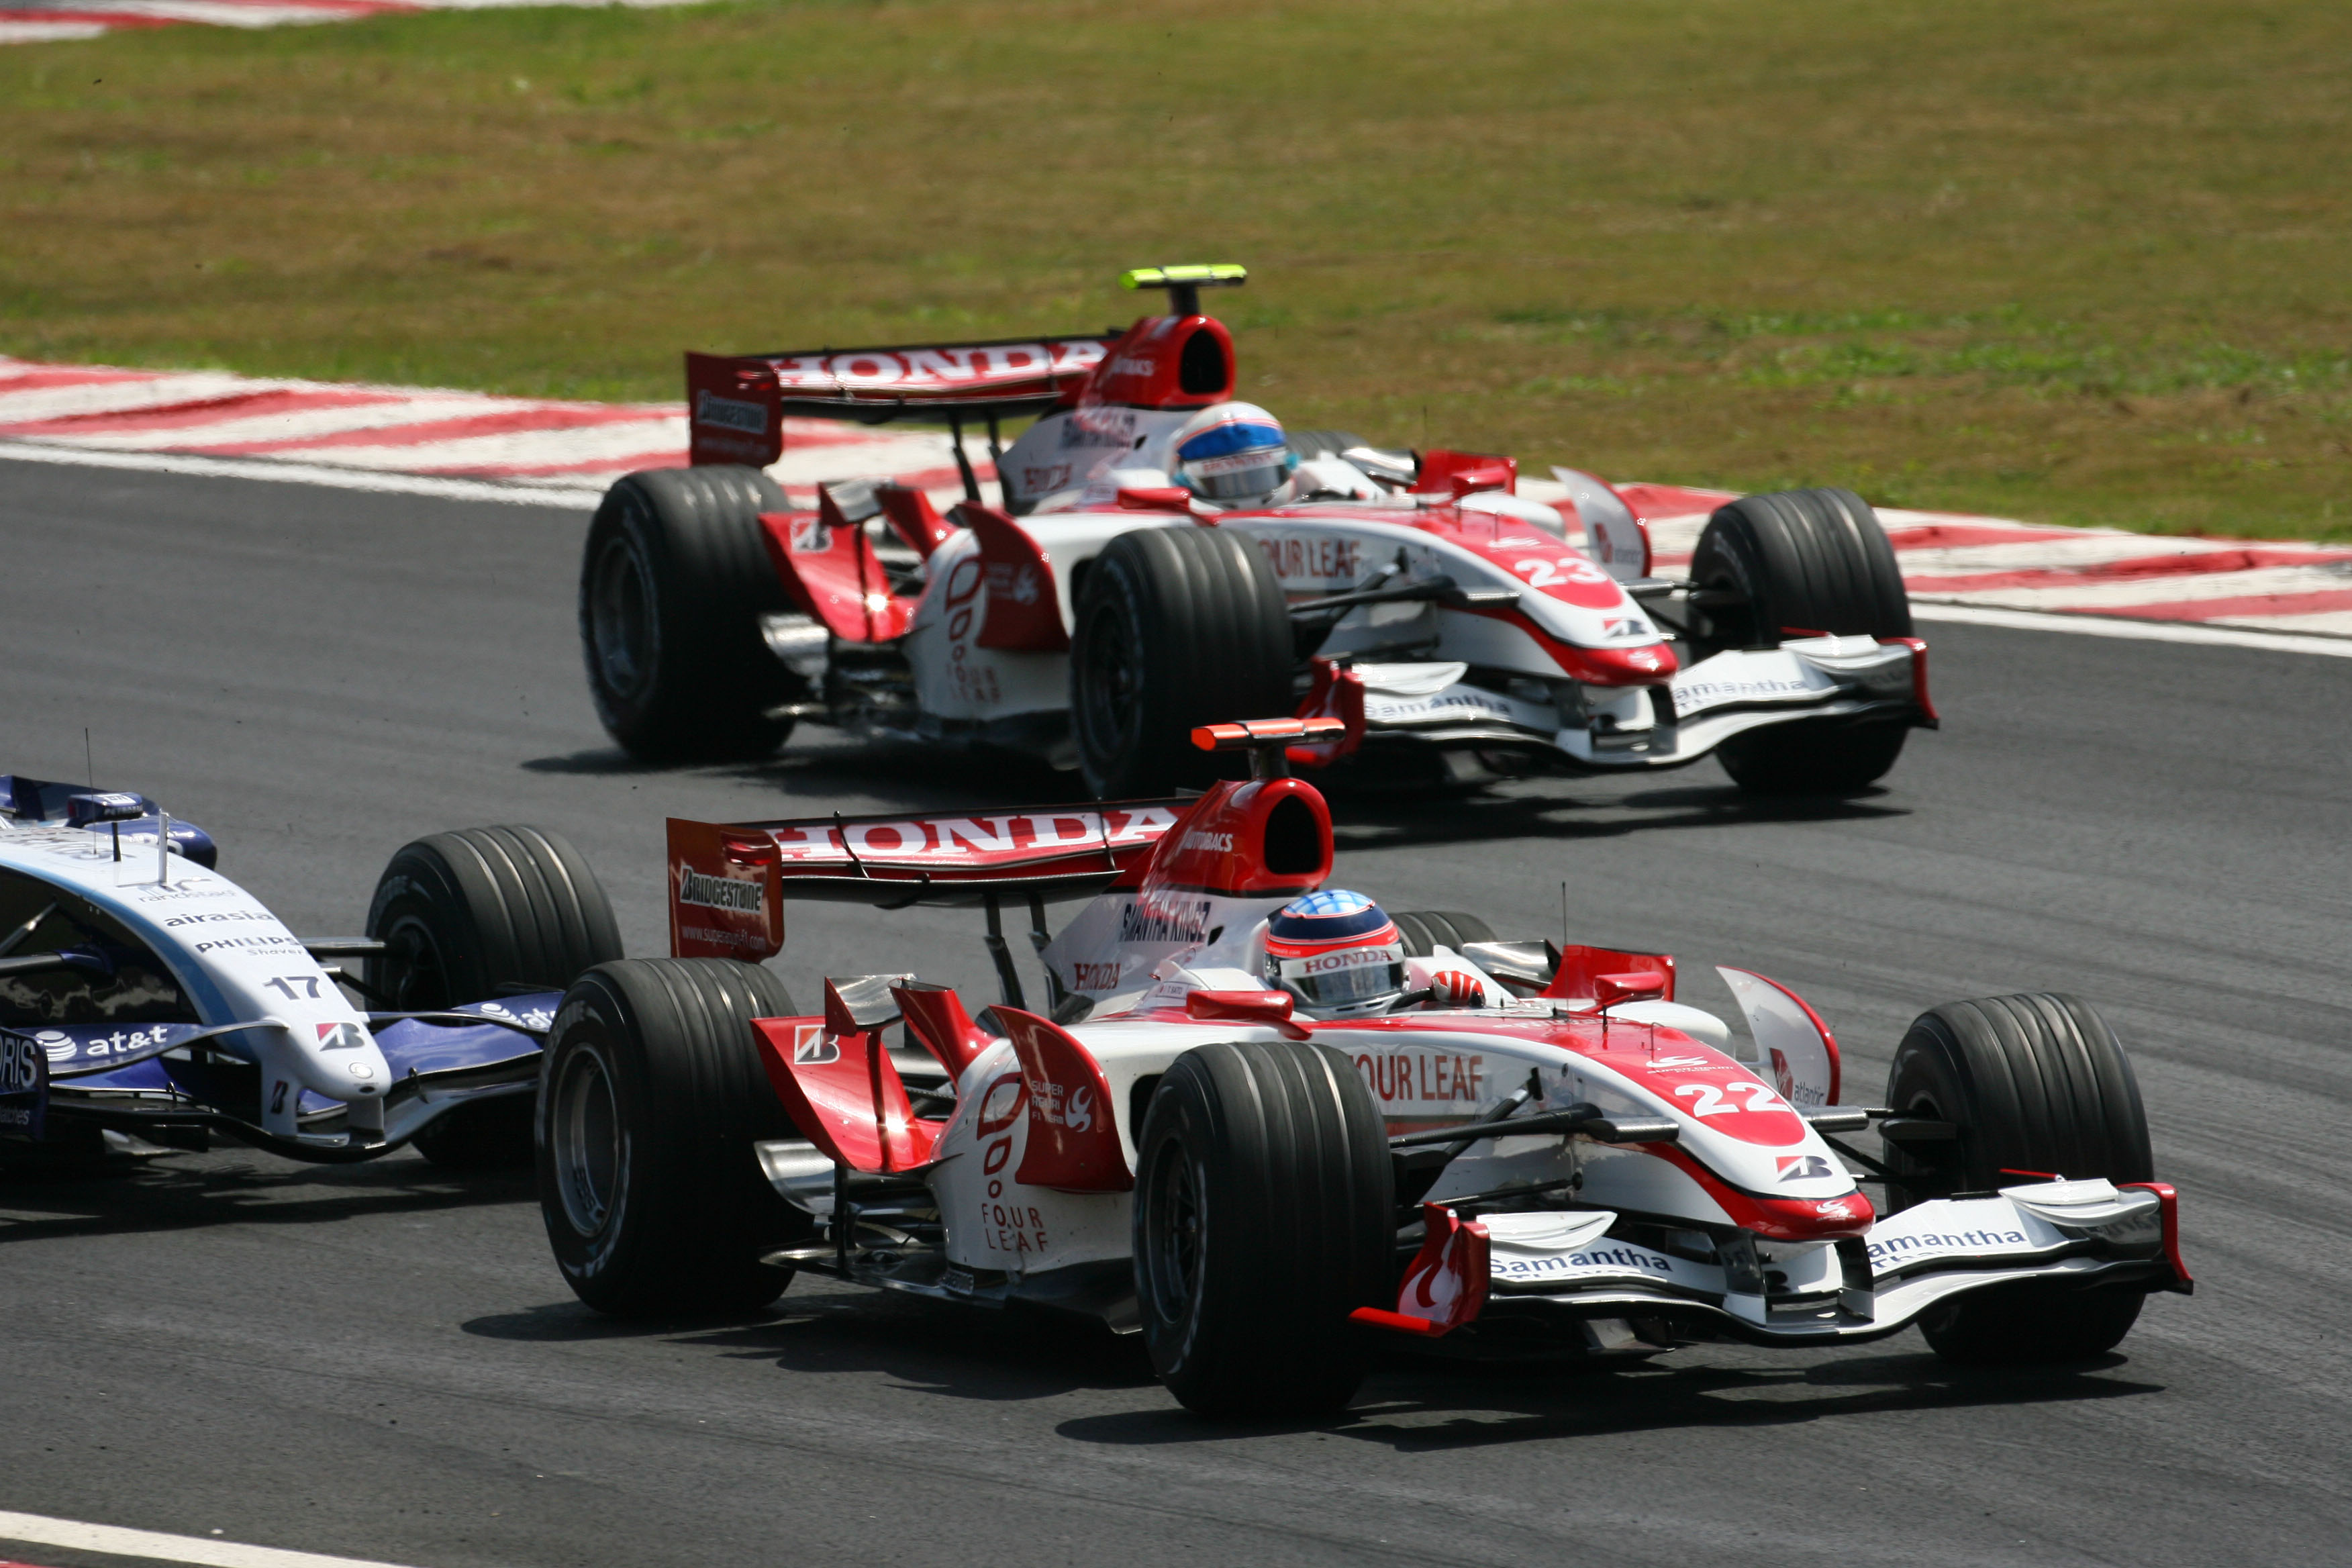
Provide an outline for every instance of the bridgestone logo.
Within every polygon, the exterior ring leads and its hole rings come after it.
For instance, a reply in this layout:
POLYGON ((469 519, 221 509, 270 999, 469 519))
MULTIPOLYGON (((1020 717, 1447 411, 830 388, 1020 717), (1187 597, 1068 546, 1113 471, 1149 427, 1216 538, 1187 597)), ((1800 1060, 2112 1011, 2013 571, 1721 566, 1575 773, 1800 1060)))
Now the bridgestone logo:
POLYGON ((681 867, 679 904, 753 914, 763 913, 763 886, 758 882, 709 876, 681 867))
POLYGON ((703 390, 698 394, 695 418, 698 424, 739 430, 756 435, 764 434, 767 427, 766 409, 759 403, 722 397, 703 390))

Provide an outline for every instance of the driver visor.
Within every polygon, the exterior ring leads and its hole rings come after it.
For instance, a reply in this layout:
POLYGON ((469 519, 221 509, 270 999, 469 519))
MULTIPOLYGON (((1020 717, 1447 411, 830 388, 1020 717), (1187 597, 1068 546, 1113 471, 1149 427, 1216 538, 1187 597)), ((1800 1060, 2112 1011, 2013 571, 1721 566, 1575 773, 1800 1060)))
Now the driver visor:
POLYGON ((1405 977, 1402 948, 1399 943, 1334 950, 1276 961, 1276 978, 1310 1006, 1324 1007, 1341 1005, 1402 991, 1405 977))
POLYGON ((1186 461, 1181 469, 1196 493, 1211 499, 1229 499, 1264 495, 1277 488, 1286 477, 1287 447, 1277 447, 1257 448, 1186 461))

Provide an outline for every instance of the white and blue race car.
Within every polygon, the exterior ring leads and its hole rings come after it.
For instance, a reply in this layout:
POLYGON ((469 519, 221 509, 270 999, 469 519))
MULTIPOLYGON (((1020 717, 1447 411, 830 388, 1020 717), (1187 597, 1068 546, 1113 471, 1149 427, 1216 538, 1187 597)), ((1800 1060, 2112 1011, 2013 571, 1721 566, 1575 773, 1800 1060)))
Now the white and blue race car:
POLYGON ((364 938, 306 942, 216 868, 214 840, 143 795, 0 774, 0 1165, 82 1165, 154 1147, 203 1150, 215 1133, 298 1160, 340 1163, 375 1158, 411 1142, 436 1163, 470 1167, 526 1162, 541 1043, 560 991, 590 965, 622 955, 616 924, 604 894, 582 858, 558 835, 527 827, 490 827, 433 835, 401 848, 378 882, 364 938))

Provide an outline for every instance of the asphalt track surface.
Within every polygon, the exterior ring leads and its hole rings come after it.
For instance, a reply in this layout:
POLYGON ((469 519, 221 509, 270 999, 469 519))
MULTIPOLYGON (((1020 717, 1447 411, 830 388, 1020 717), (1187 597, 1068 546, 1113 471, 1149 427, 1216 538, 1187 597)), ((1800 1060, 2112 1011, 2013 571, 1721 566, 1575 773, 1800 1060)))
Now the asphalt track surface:
MULTIPOLYGON (((1835 809, 1757 810, 1709 764, 1651 780, 1519 784, 1478 798, 1343 804, 1341 879, 1401 907, 1475 909, 1509 933, 1556 931, 1562 879, 1580 936, 1678 952, 1691 999, 1729 1005, 1706 964, 1754 966, 1813 1000, 1846 1045, 1852 1099, 1869 1095, 1909 1017, 1938 1000, 2050 987, 2095 1000, 2134 1049, 2164 1175, 2179 1184, 2195 1297, 2157 1297, 2119 1355, 2075 1372, 1969 1374, 1943 1366, 1913 1332, 1839 1352, 1696 1348, 1638 1371, 1568 1376, 1386 1363, 1343 1420, 1269 1430, 1204 1426, 1157 1388, 1136 1346, 1076 1326, 924 1306, 804 1279, 761 1321, 624 1327, 574 1305, 551 1265, 527 1181, 449 1179, 414 1155, 335 1171, 234 1149, 163 1158, 120 1180, 0 1184, 0 1509, 440 1568, 766 1563, 2341 1563, 2352 1515, 2352 1233, 2340 1180, 2351 1113, 2352 664, 2274 653, 1950 626, 1930 628, 1944 731, 1917 737, 1883 794, 1835 809)), ((408 837, 447 826, 522 820, 566 832, 602 869, 632 952, 660 951, 662 816, 754 816, 1066 798, 1066 784, 1034 769, 808 740, 760 766, 641 772, 607 748, 584 696, 572 614, 580 513, 0 462, 0 769, 78 778, 89 726, 101 784, 143 788, 219 837, 225 868, 308 933, 355 931, 381 864, 408 837)), ((824 907, 799 916, 780 967, 803 997, 820 974, 904 966, 982 987, 983 955, 963 914, 824 907)), ((0 1543, 0 1553, 60 1564, 98 1559, 0 1543)))

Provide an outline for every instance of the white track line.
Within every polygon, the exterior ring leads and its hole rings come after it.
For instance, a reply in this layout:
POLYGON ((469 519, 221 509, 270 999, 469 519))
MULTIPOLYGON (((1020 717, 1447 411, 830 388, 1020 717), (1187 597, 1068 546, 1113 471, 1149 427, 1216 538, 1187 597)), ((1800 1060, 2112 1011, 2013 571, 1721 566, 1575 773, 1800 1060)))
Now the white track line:
POLYGON ((2126 639, 2236 647, 2265 650, 2352 658, 2352 639, 2246 630, 2182 622, 2126 620, 2075 614, 2053 614, 1915 601, 1911 606, 1914 619, 2126 639))
POLYGON ((0 1539, 102 1554, 202 1565, 205 1568, 394 1568, 398 1565, 215 1540, 100 1525, 24 1513, 0 1512, 0 1539))

